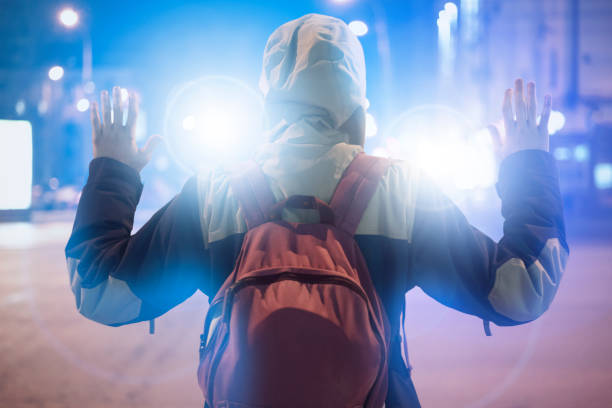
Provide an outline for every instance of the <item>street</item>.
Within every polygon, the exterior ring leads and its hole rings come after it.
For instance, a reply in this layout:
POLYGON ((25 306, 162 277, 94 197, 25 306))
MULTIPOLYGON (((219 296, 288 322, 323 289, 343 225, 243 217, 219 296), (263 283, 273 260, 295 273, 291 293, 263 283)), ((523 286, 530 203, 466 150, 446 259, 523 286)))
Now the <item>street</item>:
MULTIPOLYGON (((147 322, 118 328, 106 327, 87 320, 77 313, 69 284, 62 250, 72 225, 64 220, 41 223, 0 224, 0 395, 0 407, 201 407, 201 395, 195 377, 199 337, 207 302, 201 292, 156 321, 156 333, 150 336, 147 322)), ((608 242, 572 242, 570 261, 559 292, 549 311, 536 322, 520 327, 503 328, 492 326, 493 337, 485 337, 481 320, 448 309, 434 302, 417 289, 408 294, 407 323, 411 361, 414 367, 414 380, 424 407, 612 407, 612 297, 609 292, 612 285, 612 247, 608 242)))

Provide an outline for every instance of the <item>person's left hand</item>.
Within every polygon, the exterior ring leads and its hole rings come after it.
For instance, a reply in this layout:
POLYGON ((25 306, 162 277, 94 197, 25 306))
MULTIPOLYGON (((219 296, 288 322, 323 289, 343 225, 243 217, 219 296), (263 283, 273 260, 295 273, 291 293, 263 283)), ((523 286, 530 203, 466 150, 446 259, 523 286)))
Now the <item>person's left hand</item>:
POLYGON ((120 89, 119 87, 113 87, 113 98, 112 121, 109 96, 107 91, 101 91, 102 121, 100 117, 97 102, 92 102, 91 109, 93 152, 94 158, 107 157, 117 160, 139 171, 149 162, 155 148, 161 141, 161 137, 157 135, 151 136, 142 149, 137 147, 135 140, 135 127, 138 114, 138 98, 134 93, 130 93, 127 107, 122 103, 120 89), (123 124, 124 113, 127 108, 127 123, 123 124))
POLYGON ((502 109, 504 121, 504 131, 502 135, 494 125, 488 126, 494 140, 496 153, 501 160, 513 153, 523 150, 549 150, 549 140, 548 123, 551 112, 551 95, 546 95, 544 99, 544 105, 542 109, 539 122, 537 120, 535 83, 530 81, 527 85, 527 91, 525 96, 523 80, 519 78, 515 82, 514 90, 510 89, 506 90, 502 109))

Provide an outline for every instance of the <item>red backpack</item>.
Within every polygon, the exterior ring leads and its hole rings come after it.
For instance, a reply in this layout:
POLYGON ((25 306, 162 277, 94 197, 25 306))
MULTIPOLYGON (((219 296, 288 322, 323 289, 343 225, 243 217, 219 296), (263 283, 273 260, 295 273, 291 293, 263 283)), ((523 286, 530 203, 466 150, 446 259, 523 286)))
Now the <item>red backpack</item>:
POLYGON ((362 216, 388 165, 388 160, 359 154, 348 167, 338 185, 329 205, 314 196, 294 196, 277 203, 259 166, 252 164, 240 175, 232 179, 232 189, 244 214, 248 229, 233 271, 226 280, 211 303, 201 340, 198 380, 204 395, 206 408, 288 407, 379 408, 384 405, 388 384, 389 324, 360 250, 353 237, 362 216), (319 210, 320 224, 290 223, 281 218, 283 208, 319 210))

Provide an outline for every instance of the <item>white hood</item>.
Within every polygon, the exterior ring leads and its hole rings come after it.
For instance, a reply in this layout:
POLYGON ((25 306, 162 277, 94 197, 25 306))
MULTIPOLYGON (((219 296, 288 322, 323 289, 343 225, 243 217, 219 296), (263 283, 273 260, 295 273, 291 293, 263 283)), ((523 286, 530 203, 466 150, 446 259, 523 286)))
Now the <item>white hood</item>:
POLYGON ((277 182, 283 196, 295 194, 312 194, 328 201, 333 191, 329 182, 320 182, 324 179, 340 177, 344 169, 356 154, 363 150, 360 146, 348 145, 349 136, 338 130, 360 105, 366 109, 365 82, 365 60, 360 42, 343 21, 332 17, 314 14, 310 14, 280 26, 270 37, 265 48, 260 86, 265 98, 266 126, 267 143, 262 146, 255 157, 267 175, 277 182))

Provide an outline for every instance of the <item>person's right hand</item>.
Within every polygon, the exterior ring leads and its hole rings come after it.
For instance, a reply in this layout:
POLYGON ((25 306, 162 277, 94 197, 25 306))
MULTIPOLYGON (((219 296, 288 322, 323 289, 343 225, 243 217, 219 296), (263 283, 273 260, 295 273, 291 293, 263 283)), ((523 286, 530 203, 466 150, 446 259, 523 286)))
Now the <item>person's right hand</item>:
POLYGON ((160 136, 154 135, 148 140, 143 148, 138 148, 135 141, 135 127, 138 114, 138 100, 134 93, 129 94, 128 108, 121 102, 120 87, 113 87, 113 117, 111 122, 111 109, 108 91, 101 91, 102 118, 101 122, 97 103, 93 102, 91 106, 92 135, 93 143, 93 158, 108 157, 117 160, 139 171, 148 163, 155 148, 161 140, 160 136), (128 109, 127 122, 123 124, 124 111, 128 109))
POLYGON ((535 83, 530 81, 527 85, 527 94, 525 98, 523 91, 523 80, 519 78, 515 82, 514 93, 512 89, 505 90, 503 106, 504 127, 505 127, 504 137, 500 139, 498 131, 493 133, 497 140, 498 149, 502 158, 518 151, 532 149, 549 151, 549 142, 548 123, 551 111, 551 95, 546 95, 544 99, 544 104, 539 122, 537 124, 535 83), (514 95, 514 110, 512 104, 512 98, 514 95))

